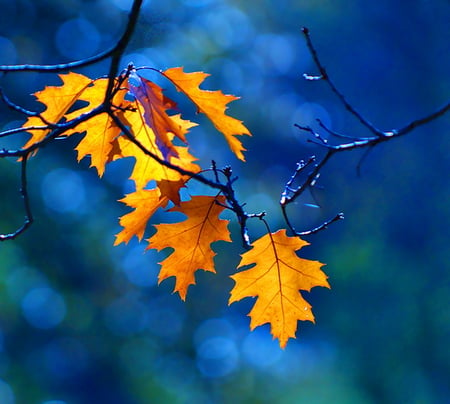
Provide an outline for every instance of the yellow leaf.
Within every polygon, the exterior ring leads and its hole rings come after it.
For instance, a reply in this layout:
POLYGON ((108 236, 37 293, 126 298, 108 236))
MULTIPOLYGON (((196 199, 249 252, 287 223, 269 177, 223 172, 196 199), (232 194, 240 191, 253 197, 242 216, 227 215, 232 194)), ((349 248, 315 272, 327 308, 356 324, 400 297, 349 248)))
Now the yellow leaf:
POLYGON ((148 248, 160 250, 170 247, 175 250, 161 263, 161 269, 158 278, 160 282, 168 277, 175 276, 176 280, 174 292, 178 292, 182 300, 185 300, 188 287, 196 282, 194 275, 197 270, 201 269, 215 273, 213 258, 215 254, 210 245, 214 242, 221 240, 226 241, 231 241, 227 227, 228 220, 219 219, 219 215, 225 208, 217 203, 225 204, 226 199, 222 196, 215 197, 209 196, 195 196, 191 199, 169 210, 183 213, 188 217, 185 221, 178 223, 156 225, 157 233, 148 240, 149 244, 148 248))
POLYGON ((167 97, 163 95, 163 90, 156 84, 140 76, 134 71, 130 75, 129 87, 130 91, 141 105, 144 111, 143 116, 147 125, 152 129, 155 135, 156 142, 165 159, 167 159, 171 156, 178 156, 177 151, 168 136, 170 132, 186 143, 185 135, 185 131, 167 114, 166 110, 176 108, 176 104, 167 97))
POLYGON ((256 264, 251 268, 230 276, 235 282, 229 301, 229 305, 246 297, 258 297, 249 315, 251 319, 250 329, 270 322, 272 336, 279 339, 280 345, 284 349, 289 338, 295 338, 298 320, 306 320, 314 322, 310 304, 301 296, 299 290, 309 290, 316 286, 330 287, 327 281, 327 277, 321 269, 322 263, 300 258, 294 252, 309 244, 297 237, 288 237, 284 229, 274 233, 269 233, 252 243, 253 248, 243 254, 239 267, 256 264))
POLYGON ((200 85, 209 74, 201 72, 186 73, 180 66, 175 68, 171 68, 161 73, 166 77, 197 106, 198 110, 206 115, 214 125, 225 137, 233 153, 241 160, 245 160, 243 153, 245 149, 242 144, 236 137, 236 135, 250 135, 249 130, 244 126, 242 122, 232 117, 225 114, 228 103, 239 98, 237 96, 223 94, 221 91, 210 91, 199 89, 200 85))
MULTIPOLYGON (((45 105, 46 109, 40 114, 47 122, 54 123, 59 123, 64 116, 80 97, 80 95, 95 81, 78 73, 69 72, 71 73, 58 75, 63 83, 61 86, 50 86, 46 87, 41 91, 34 93, 38 101, 45 105)), ((51 129, 41 130, 27 130, 32 136, 23 147, 25 148, 44 139, 51 129)), ((22 127, 41 126, 45 126, 45 122, 38 116, 34 116, 28 118, 22 127)))
POLYGON ((128 194, 122 199, 120 201, 135 209, 131 212, 126 214, 120 218, 120 225, 124 227, 124 229, 116 235, 115 245, 122 243, 128 243, 133 236, 137 236, 140 241, 144 234, 148 222, 158 208, 167 206, 168 200, 166 197, 161 198, 160 192, 158 188, 148 190, 141 190, 128 194))
MULTIPOLYGON (((95 167, 100 177, 104 174, 106 162, 110 162, 110 154, 113 149, 114 143, 121 133, 120 129, 107 113, 101 113, 88 120, 81 123, 74 128, 66 132, 66 134, 71 134, 75 132, 87 132, 75 148, 78 153, 78 162, 87 155, 91 155, 91 167, 95 167)), ((93 109, 103 103, 108 84, 108 79, 98 79, 80 95, 80 99, 88 102, 89 104, 83 108, 66 115, 67 120, 73 119, 83 113, 93 109)), ((126 108, 130 103, 124 100, 127 90, 124 88, 116 92, 112 100, 112 105, 115 107, 126 108)))
POLYGON ((185 183, 190 178, 185 176, 180 179, 176 181, 161 180, 157 182, 157 186, 159 189, 162 197, 166 197, 176 205, 180 205, 180 197, 179 192, 181 188, 185 187, 185 183))
MULTIPOLYGON (((179 181, 183 176, 176 171, 166 167, 147 155, 137 146, 126 137, 122 136, 118 139, 121 152, 121 157, 135 157, 135 164, 130 179, 134 180, 137 189, 145 188, 149 181, 160 181, 164 180, 171 181, 179 181)), ((134 111, 125 111, 120 116, 123 121, 130 129, 135 139, 148 150, 162 159, 163 156, 156 142, 156 138, 154 132, 146 123, 144 116, 144 109, 136 100, 132 105, 137 109, 134 111)), ((189 152, 187 147, 181 146, 173 146, 179 157, 171 157, 169 160, 172 164, 192 172, 198 172, 201 168, 192 162, 196 160, 189 152)), ((182 119, 178 114, 170 118, 180 127, 182 132, 185 133, 196 124, 182 119)), ((169 133, 168 138, 173 140, 173 135, 169 133)))

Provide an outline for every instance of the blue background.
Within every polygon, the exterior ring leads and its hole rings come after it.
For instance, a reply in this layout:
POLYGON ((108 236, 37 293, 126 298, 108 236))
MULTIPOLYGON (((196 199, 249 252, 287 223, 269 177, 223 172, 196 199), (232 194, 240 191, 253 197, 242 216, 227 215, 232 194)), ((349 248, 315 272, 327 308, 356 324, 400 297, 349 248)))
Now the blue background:
MULTIPOLYGON (((232 279, 241 251, 237 223, 230 225, 235 244, 216 243, 218 274, 199 272, 185 304, 172 292, 173 280, 167 280, 157 287, 158 262, 164 257, 135 242, 113 248, 114 236, 120 229, 117 218, 129 210, 116 201, 132 190, 129 180, 131 162, 112 163, 101 181, 86 159, 78 166, 73 149, 80 137, 49 145, 30 161, 29 185, 36 223, 19 239, 0 244, 0 403, 77 404, 98 402, 114 404, 176 403, 449 403, 450 355, 450 274, 449 116, 443 117, 405 136, 376 147, 362 162, 359 176, 356 169, 364 152, 339 153, 323 170, 318 191, 304 196, 289 210, 296 227, 307 229, 343 210, 347 219, 308 239, 311 245, 300 252, 303 257, 324 261, 332 290, 318 288, 304 295, 313 306, 317 324, 299 323, 297 338, 281 351, 266 325, 249 332, 250 299, 227 306, 232 279), (319 202, 320 209, 307 206, 319 202)), ((350 102, 381 130, 391 130, 430 113, 448 101, 450 85, 450 8, 447 0, 396 2, 391 1, 301 0, 254 1, 170 0, 145 2, 137 31, 121 62, 164 69, 175 66, 211 73, 204 86, 243 97, 230 106, 229 113, 243 120, 254 136, 245 140, 247 163, 238 162, 226 148, 225 140, 175 92, 170 92, 191 117, 204 125, 191 131, 188 142, 206 169, 214 158, 220 167, 230 163, 238 176, 235 190, 249 212, 267 211, 271 229, 285 228, 278 205, 279 195, 299 160, 324 153, 323 149, 306 142, 307 135, 294 127, 294 123, 314 126, 318 117, 333 130, 363 137, 369 133, 347 112, 323 82, 304 82, 302 73, 317 74, 299 28, 308 26, 325 67, 350 102)), ((31 63, 59 63, 92 55, 116 43, 126 23, 130 0, 0 1, 0 64, 31 63)), ((0 232, 8 232, 20 225, 23 216, 19 192, 19 166, 13 159, 0 161, 2 183, 0 232)), ((13 101, 29 109, 40 109, 29 94, 60 81, 55 74, 17 73, 0 75, 0 85, 13 101)), ((24 118, 0 105, 0 130, 20 126, 24 118)), ((78 71, 95 78, 108 73, 107 61, 78 71)), ((0 148, 20 146, 25 138, 1 138, 0 148)), ((257 219, 249 225, 254 240, 265 231, 257 219)), ((192 193, 205 191, 201 186, 192 186, 192 193)))

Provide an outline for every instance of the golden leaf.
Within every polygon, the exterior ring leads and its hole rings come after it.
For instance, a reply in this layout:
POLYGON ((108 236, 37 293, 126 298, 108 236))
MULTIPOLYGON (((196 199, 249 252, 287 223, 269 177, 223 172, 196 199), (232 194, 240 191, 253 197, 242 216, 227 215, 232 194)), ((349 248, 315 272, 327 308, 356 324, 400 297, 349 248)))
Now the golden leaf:
POLYGON ((238 135, 251 135, 248 129, 244 126, 242 122, 232 117, 225 114, 228 103, 239 98, 232 95, 223 94, 221 91, 210 91, 199 89, 200 85, 209 74, 201 72, 185 73, 181 67, 175 68, 171 68, 161 73, 166 77, 197 106, 199 112, 204 113, 214 125, 225 137, 232 152, 241 160, 245 160, 243 153, 245 149, 240 141, 235 137, 238 135))
POLYGON ((251 268, 230 276, 236 283, 231 292, 229 304, 240 300, 246 297, 258 297, 249 315, 251 319, 250 329, 270 322, 272 336, 279 339, 280 345, 284 349, 289 338, 295 338, 298 320, 306 320, 314 322, 314 317, 310 305, 301 295, 299 290, 309 290, 316 286, 330 287, 327 281, 327 277, 320 269, 323 264, 319 262, 299 258, 295 251, 309 244, 297 237, 288 237, 284 229, 274 233, 269 233, 252 243, 252 249, 244 253, 238 268, 249 265, 256 264, 251 268))
POLYGON ((185 300, 189 285, 196 284, 194 275, 197 270, 202 269, 206 271, 215 272, 213 258, 215 254, 210 245, 218 240, 231 241, 227 227, 228 220, 219 219, 219 215, 225 208, 217 203, 225 204, 225 198, 221 196, 215 197, 209 196, 195 196, 191 199, 169 210, 183 213, 188 217, 184 222, 156 225, 157 233, 150 238, 148 248, 153 248, 159 250, 169 247, 175 249, 161 264, 161 269, 159 275, 159 282, 171 276, 176 276, 174 292, 178 292, 181 298, 185 300))

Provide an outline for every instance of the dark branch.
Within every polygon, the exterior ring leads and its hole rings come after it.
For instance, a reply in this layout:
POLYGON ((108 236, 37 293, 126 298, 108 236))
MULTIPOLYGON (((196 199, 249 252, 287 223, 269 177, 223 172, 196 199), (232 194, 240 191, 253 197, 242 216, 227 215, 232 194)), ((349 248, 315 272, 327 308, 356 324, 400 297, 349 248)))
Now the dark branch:
POLYGON ((320 225, 312 229, 307 231, 297 232, 296 235, 299 236, 305 236, 314 234, 319 232, 325 229, 331 224, 339 220, 340 220, 344 219, 344 215, 341 211, 341 213, 339 213, 334 217, 333 218, 326 221, 320 225))
POLYGON ((109 80, 107 89, 105 93, 105 103, 112 99, 111 94, 113 90, 114 84, 114 79, 117 74, 120 60, 129 42, 130 41, 136 25, 142 3, 143 0, 134 0, 130 13, 127 26, 123 35, 120 39, 111 53, 112 57, 109 71, 108 76, 109 80))
POLYGON ((27 162, 29 157, 29 153, 27 153, 22 157, 21 164, 21 183, 20 192, 23 199, 25 214, 25 218, 23 223, 18 229, 11 233, 7 234, 0 234, 0 241, 10 240, 15 238, 27 230, 31 225, 33 221, 33 217, 31 209, 27 187, 27 162))
MULTIPOLYGON (((112 56, 116 56, 119 59, 118 55, 122 55, 131 38, 131 36, 134 30, 143 0, 134 0, 128 19, 128 22, 123 35, 113 47, 94 56, 66 63, 51 65, 36 65, 32 64, 14 65, 0 65, 0 72, 21 72, 25 71, 44 72, 58 72, 72 70, 97 63, 112 56)), ((110 71, 117 69, 116 62, 111 64, 111 68, 110 71)))
MULTIPOLYGON (((28 147, 14 150, 10 150, 4 149, 0 150, 0 158, 11 157, 22 157, 28 155, 33 152, 43 147, 52 141, 59 137, 63 136, 66 131, 74 128, 81 123, 88 120, 101 113, 105 112, 105 105, 100 105, 92 110, 77 117, 67 122, 57 124, 53 131, 50 126, 45 127, 46 130, 52 130, 46 136, 43 140, 34 143, 28 147)), ((37 129, 42 129, 41 127, 37 127, 37 129)), ((19 128, 24 130, 27 128, 19 128)))
MULTIPOLYGON (((305 190, 314 185, 322 168, 329 160, 332 156, 338 152, 348 151, 356 149, 365 148, 369 151, 375 146, 381 143, 407 134, 416 128, 432 121, 446 114, 450 109, 450 103, 448 103, 434 112, 422 118, 414 120, 401 128, 383 132, 378 129, 374 126, 353 107, 336 87, 319 59, 318 54, 312 42, 308 28, 303 28, 302 31, 305 37, 307 45, 315 64, 319 71, 320 76, 316 76, 304 75, 305 79, 312 81, 321 80, 326 81, 332 92, 338 97, 345 108, 360 121, 361 124, 372 132, 375 135, 371 137, 356 137, 338 133, 328 128, 319 121, 320 127, 333 137, 339 138, 350 139, 351 141, 344 143, 332 144, 319 133, 315 131, 310 127, 297 124, 295 126, 313 136, 309 141, 327 149, 327 152, 320 162, 316 163, 303 182, 297 187, 293 189, 292 184, 299 174, 307 165, 302 161, 298 164, 296 170, 286 184, 280 198, 280 203, 283 216, 287 225, 292 232, 297 235, 307 235, 315 233, 325 228, 330 224, 338 220, 343 218, 343 214, 337 214, 334 218, 311 230, 302 232, 297 232, 290 220, 286 209, 288 205, 296 200, 305 190)), ((367 154, 365 152, 363 159, 367 154)))
MULTIPOLYGON (((0 98, 7 106, 9 108, 14 111, 22 114, 29 117, 38 117, 46 126, 42 127, 45 129, 54 128, 60 126, 56 123, 53 123, 49 121, 38 112, 30 111, 14 103, 6 96, 0 87, 0 98)), ((7 136, 4 131, 0 133, 0 137, 7 136)), ((29 129, 40 129, 41 127, 35 127, 29 129)), ((22 132, 23 130, 25 128, 22 128, 22 132)))
POLYGON ((450 101, 448 103, 433 113, 420 119, 414 120, 410 123, 399 129, 395 131, 395 136, 400 136, 406 134, 410 132, 414 129, 420 126, 430 122, 447 113, 450 109, 450 101))
MULTIPOLYGON (((309 29, 303 26, 302 31, 306 40, 306 43, 315 64, 319 71, 321 76, 317 77, 313 76, 315 81, 319 79, 326 81, 334 94, 338 97, 348 111, 353 115, 367 128, 373 133, 378 136, 382 136, 382 132, 374 126, 368 121, 348 102, 343 94, 339 91, 330 78, 325 68, 319 59, 318 54, 312 42, 309 29)), ((304 79, 311 80, 311 76, 306 75, 304 79)))

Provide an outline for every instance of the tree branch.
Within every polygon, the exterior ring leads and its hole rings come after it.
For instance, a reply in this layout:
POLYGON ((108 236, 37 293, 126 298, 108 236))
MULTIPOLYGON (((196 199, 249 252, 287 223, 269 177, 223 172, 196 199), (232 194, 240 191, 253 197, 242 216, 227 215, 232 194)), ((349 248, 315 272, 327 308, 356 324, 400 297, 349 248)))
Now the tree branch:
POLYGON ((114 56, 118 59, 116 62, 111 64, 110 72, 117 68, 117 61, 121 58, 117 55, 122 55, 131 38, 133 32, 138 18, 143 0, 134 0, 128 19, 128 23, 122 36, 113 47, 94 56, 71 62, 51 65, 37 65, 33 64, 11 65, 0 65, 0 72, 21 72, 25 71, 44 72, 58 72, 70 70, 83 67, 94 64, 109 57, 114 56))
POLYGON ((302 31, 306 40, 306 43, 314 62, 320 73, 320 76, 313 76, 304 74, 304 79, 312 81, 322 80, 327 83, 331 90, 339 99, 345 108, 354 116, 359 120, 361 124, 372 132, 375 136, 367 137, 356 137, 338 133, 328 128, 319 121, 319 125, 329 134, 333 137, 340 139, 351 139, 351 142, 332 144, 319 133, 308 127, 297 124, 295 126, 314 137, 308 140, 328 150, 319 162, 314 164, 313 168, 308 174, 305 180, 296 188, 292 188, 292 184, 299 174, 307 166, 316 158, 312 156, 307 165, 302 161, 298 163, 295 172, 287 182, 281 195, 280 202, 283 216, 287 225, 292 232, 297 235, 307 235, 316 233, 325 228, 332 223, 343 218, 343 214, 341 212, 332 219, 325 222, 321 225, 309 231, 297 232, 290 220, 287 211, 287 206, 298 198, 305 190, 314 185, 321 170, 335 153, 363 148, 370 149, 379 144, 407 134, 416 128, 432 121, 446 114, 450 109, 450 102, 446 104, 434 112, 422 118, 414 120, 399 129, 393 129, 389 131, 382 131, 378 129, 373 125, 350 104, 334 84, 319 58, 316 50, 312 42, 309 29, 303 27, 302 31))
POLYGON ((23 199, 25 214, 25 218, 23 223, 18 229, 11 233, 7 234, 0 234, 0 241, 10 240, 15 238, 24 232, 30 227, 33 222, 33 217, 31 209, 28 191, 27 186, 27 162, 29 157, 29 153, 27 153, 22 157, 21 164, 21 183, 20 192, 23 199))
POLYGON ((302 32, 306 40, 306 43, 315 64, 319 71, 321 76, 311 76, 304 74, 304 78, 308 80, 322 80, 326 81, 330 88, 333 93, 337 96, 348 111, 353 115, 367 128, 373 133, 378 136, 382 136, 382 132, 374 126, 366 119, 347 101, 345 97, 337 88, 329 76, 325 68, 319 59, 318 54, 312 42, 309 29, 303 26, 302 32))

